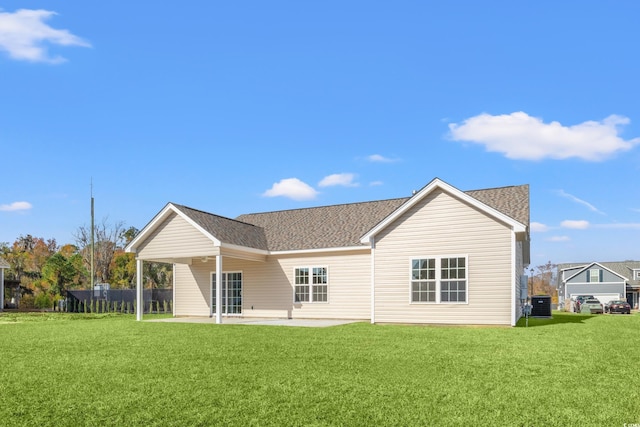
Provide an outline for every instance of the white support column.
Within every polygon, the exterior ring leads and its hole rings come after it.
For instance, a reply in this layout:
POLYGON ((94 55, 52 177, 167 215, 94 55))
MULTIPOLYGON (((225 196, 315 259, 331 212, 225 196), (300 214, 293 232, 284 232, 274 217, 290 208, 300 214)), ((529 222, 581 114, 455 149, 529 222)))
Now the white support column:
POLYGON ((214 313, 213 304, 214 300, 213 281, 213 275, 215 275, 216 279, 216 286, 217 288, 218 278, 217 272, 215 272, 210 276, 209 293, 209 317, 213 319, 214 313))
POLYGON ((216 324, 222 324, 222 296, 223 270, 222 255, 217 255, 216 258, 216 324))
POLYGON ((172 265, 172 302, 173 300, 172 307, 172 313, 173 317, 175 317, 175 313, 176 293, 176 265, 174 262, 172 265))
POLYGON ((136 296, 137 300, 136 313, 136 320, 141 321, 143 317, 143 310, 144 306, 143 295, 143 262, 141 259, 137 259, 136 262, 137 277, 136 284, 136 296))
POLYGON ((0 312, 2 312, 4 307, 4 269, 0 267, 0 312))

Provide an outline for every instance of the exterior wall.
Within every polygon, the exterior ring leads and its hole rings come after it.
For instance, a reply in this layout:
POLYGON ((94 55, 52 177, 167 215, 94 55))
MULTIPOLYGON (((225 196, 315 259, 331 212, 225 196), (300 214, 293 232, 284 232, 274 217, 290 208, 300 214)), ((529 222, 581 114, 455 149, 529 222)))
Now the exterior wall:
MULTIPOLYGON (((223 272, 242 272, 243 280, 243 298, 242 317, 306 318, 370 319, 370 252, 368 248, 358 252, 340 252, 306 255, 269 256, 266 262, 256 262, 227 257, 223 257, 223 272), (294 268, 307 267, 328 267, 328 303, 294 303, 294 268)), ((204 263, 195 257, 192 265, 176 264, 175 283, 176 294, 174 304, 176 316, 209 316, 209 304, 210 278, 216 267, 215 258, 204 263)))
POLYGON ((183 264, 175 264, 174 269, 174 316, 209 316, 210 312, 209 307, 209 297, 210 293, 209 288, 210 274, 206 264, 199 261, 191 265, 183 264))
POLYGON ((205 236, 198 230, 177 214, 173 213, 138 247, 136 257, 142 259, 151 259, 174 258, 210 255, 214 253, 215 249, 212 241, 205 236))
POLYGON ((512 254, 514 236, 510 228, 447 193, 438 190, 430 194, 376 236, 375 263, 375 321, 379 322, 512 325, 513 289, 515 279, 513 262, 516 256, 512 254), (468 256, 467 278, 468 290, 468 303, 448 304, 410 303, 411 259, 432 256, 457 256, 468 256))

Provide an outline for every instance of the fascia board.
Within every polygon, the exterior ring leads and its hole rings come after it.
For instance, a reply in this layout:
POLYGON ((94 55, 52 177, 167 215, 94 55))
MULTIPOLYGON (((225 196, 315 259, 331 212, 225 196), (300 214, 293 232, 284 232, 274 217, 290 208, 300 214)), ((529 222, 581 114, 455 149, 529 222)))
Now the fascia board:
POLYGON ((171 212, 175 213, 185 220, 208 238, 213 241, 214 246, 220 246, 220 241, 213 236, 196 223, 189 217, 177 208, 172 203, 168 203, 138 234, 125 248, 125 252, 131 252, 135 253, 139 243, 145 239, 168 217, 171 212))
POLYGON ((176 211, 171 204, 172 203, 168 203, 159 213, 155 215, 153 219, 143 228, 125 248, 125 252, 131 252, 135 253, 138 245, 142 241, 152 232, 156 229, 159 224, 163 221, 172 210, 176 211))
POLYGON ((199 225, 191 218, 179 209, 171 205, 176 213, 179 215, 191 225, 212 241, 214 244, 214 246, 221 246, 221 241, 207 231, 199 225))
POLYGON ((269 251, 261 249, 251 248, 249 247, 232 244, 226 243, 221 243, 220 246, 227 249, 234 250, 243 251, 249 253, 257 254, 262 255, 269 255, 269 251))
POLYGON ((349 247, 343 247, 325 248, 311 249, 291 250, 272 251, 268 254, 274 256, 283 255, 289 255, 322 253, 335 252, 346 252, 368 250, 372 249, 368 246, 353 246, 349 247))
POLYGON ((449 193, 484 212, 509 225, 515 233, 527 231, 527 227, 523 224, 487 205, 472 197, 438 178, 435 178, 426 186, 376 226, 364 235, 361 239, 361 243, 369 243, 371 238, 381 231, 429 194, 437 188, 449 193))
POLYGON ((604 266, 597 262, 593 262, 589 264, 580 269, 575 273, 571 276, 564 280, 564 282, 568 282, 569 281, 574 277, 583 272, 590 269, 594 266, 596 265, 601 268, 622 279, 626 281, 629 281, 629 279, 610 269, 604 266))

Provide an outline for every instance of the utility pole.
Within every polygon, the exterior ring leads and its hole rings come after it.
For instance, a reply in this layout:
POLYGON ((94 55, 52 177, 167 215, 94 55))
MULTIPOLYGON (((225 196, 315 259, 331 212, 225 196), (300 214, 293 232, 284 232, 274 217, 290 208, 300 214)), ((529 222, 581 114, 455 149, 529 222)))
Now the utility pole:
POLYGON ((91 178, 91 251, 90 255, 91 279, 91 289, 93 292, 95 283, 94 282, 95 277, 94 254, 95 250, 94 249, 94 206, 93 187, 92 180, 91 178))

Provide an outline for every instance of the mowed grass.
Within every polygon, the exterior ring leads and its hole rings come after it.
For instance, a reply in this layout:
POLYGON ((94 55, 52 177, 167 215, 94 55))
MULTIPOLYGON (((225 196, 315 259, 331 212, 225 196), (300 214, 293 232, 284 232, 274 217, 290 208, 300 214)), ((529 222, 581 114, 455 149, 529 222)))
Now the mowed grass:
POLYGON ((554 314, 554 319, 530 319, 529 328, 459 327, 355 324, 326 328, 136 322, 130 315, 4 314, 0 315, 0 424, 8 426, 27 425, 251 426, 392 425, 403 426, 428 425, 501 425, 512 426, 621 425, 640 422, 640 316, 554 314))

